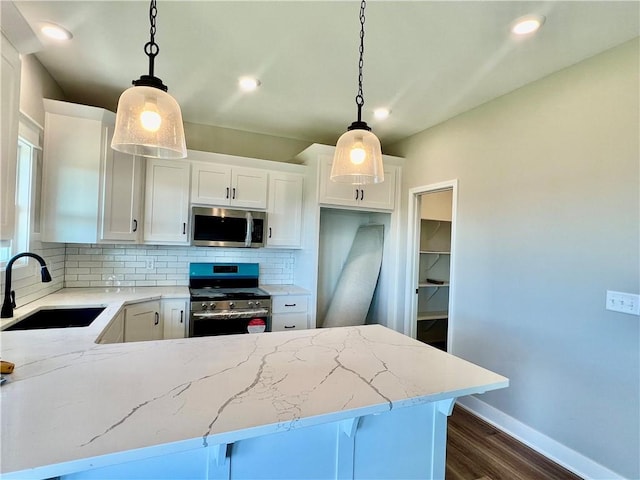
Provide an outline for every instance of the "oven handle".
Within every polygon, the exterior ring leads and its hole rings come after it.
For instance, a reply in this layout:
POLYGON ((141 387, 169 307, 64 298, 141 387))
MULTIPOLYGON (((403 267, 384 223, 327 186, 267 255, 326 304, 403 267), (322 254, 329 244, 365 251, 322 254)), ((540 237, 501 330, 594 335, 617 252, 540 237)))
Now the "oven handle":
POLYGON ((227 310, 223 311, 215 311, 211 312, 207 311, 197 312, 192 312, 191 316, 195 318, 210 319, 228 319, 243 318, 260 317, 264 317, 269 315, 269 311, 266 309, 256 309, 258 310, 253 310, 231 311, 227 310))
POLYGON ((251 246, 253 230, 253 218, 251 212, 247 211, 246 214, 246 218, 247 224, 245 242, 245 247, 249 247, 251 246))

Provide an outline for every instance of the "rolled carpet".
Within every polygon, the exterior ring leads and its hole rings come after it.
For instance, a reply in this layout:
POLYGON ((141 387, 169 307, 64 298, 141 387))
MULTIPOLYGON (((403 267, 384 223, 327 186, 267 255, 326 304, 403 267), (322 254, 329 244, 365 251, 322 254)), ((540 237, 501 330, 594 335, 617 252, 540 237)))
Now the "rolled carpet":
POLYGON ((344 265, 321 327, 355 326, 364 324, 373 296, 382 264, 384 225, 364 225, 359 227, 344 265))

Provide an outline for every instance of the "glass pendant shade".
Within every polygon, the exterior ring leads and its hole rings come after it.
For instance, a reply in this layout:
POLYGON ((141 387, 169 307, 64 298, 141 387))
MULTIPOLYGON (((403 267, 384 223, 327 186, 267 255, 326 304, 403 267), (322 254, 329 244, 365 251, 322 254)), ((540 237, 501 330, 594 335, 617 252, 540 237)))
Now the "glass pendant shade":
POLYGON ((166 92, 158 88, 147 86, 133 86, 123 92, 118 101, 115 130, 111 145, 113 149, 129 154, 155 158, 172 159, 185 158, 187 154, 181 110, 176 100, 166 92))
POLYGON ((384 177, 382 155, 380 141, 371 131, 360 129, 350 129, 339 138, 336 147, 330 177, 331 181, 358 185, 384 182, 384 177))

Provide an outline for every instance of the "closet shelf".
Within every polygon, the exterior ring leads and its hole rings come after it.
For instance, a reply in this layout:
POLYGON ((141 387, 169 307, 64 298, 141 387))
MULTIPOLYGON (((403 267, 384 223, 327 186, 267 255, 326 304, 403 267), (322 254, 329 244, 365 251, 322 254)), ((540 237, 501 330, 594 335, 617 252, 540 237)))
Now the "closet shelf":
POLYGON ((446 255, 450 255, 451 252, 449 251, 443 251, 425 250, 420 250, 419 254, 429 254, 446 255))
POLYGON ((447 287, 449 286, 449 282, 440 283, 420 282, 417 287, 423 288, 442 287, 447 287))
POLYGON ((417 319, 418 321, 427 320, 442 320, 448 318, 448 311, 427 311, 425 312, 418 312, 417 319))

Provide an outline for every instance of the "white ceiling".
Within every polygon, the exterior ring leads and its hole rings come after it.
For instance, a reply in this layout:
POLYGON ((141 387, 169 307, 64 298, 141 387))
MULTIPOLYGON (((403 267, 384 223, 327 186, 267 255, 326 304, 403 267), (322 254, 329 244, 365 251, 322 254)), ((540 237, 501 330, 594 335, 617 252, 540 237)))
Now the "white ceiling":
MULTIPOLYGON (((640 35, 640 1, 439 1, 394 1, 370 0, 366 8, 363 116, 384 144, 395 142, 549 74, 640 35), (546 24, 535 37, 514 39, 507 28, 513 19, 531 12, 546 15, 546 24), (379 106, 391 107, 392 115, 384 122, 373 119, 372 110, 379 106)), ((185 121, 332 144, 356 117, 357 68, 359 33, 359 1, 178 1, 158 0, 156 76, 162 79, 181 106, 185 121), (243 75, 256 75, 263 85, 251 94, 239 93, 236 80, 243 75)), ((43 48, 36 56, 62 88, 68 100, 115 110, 119 94, 142 74, 147 74, 147 60, 142 47, 149 39, 148 1, 15 1, 15 5, 36 32, 40 21, 48 20, 72 30, 74 39, 63 45, 41 37, 43 48)))

